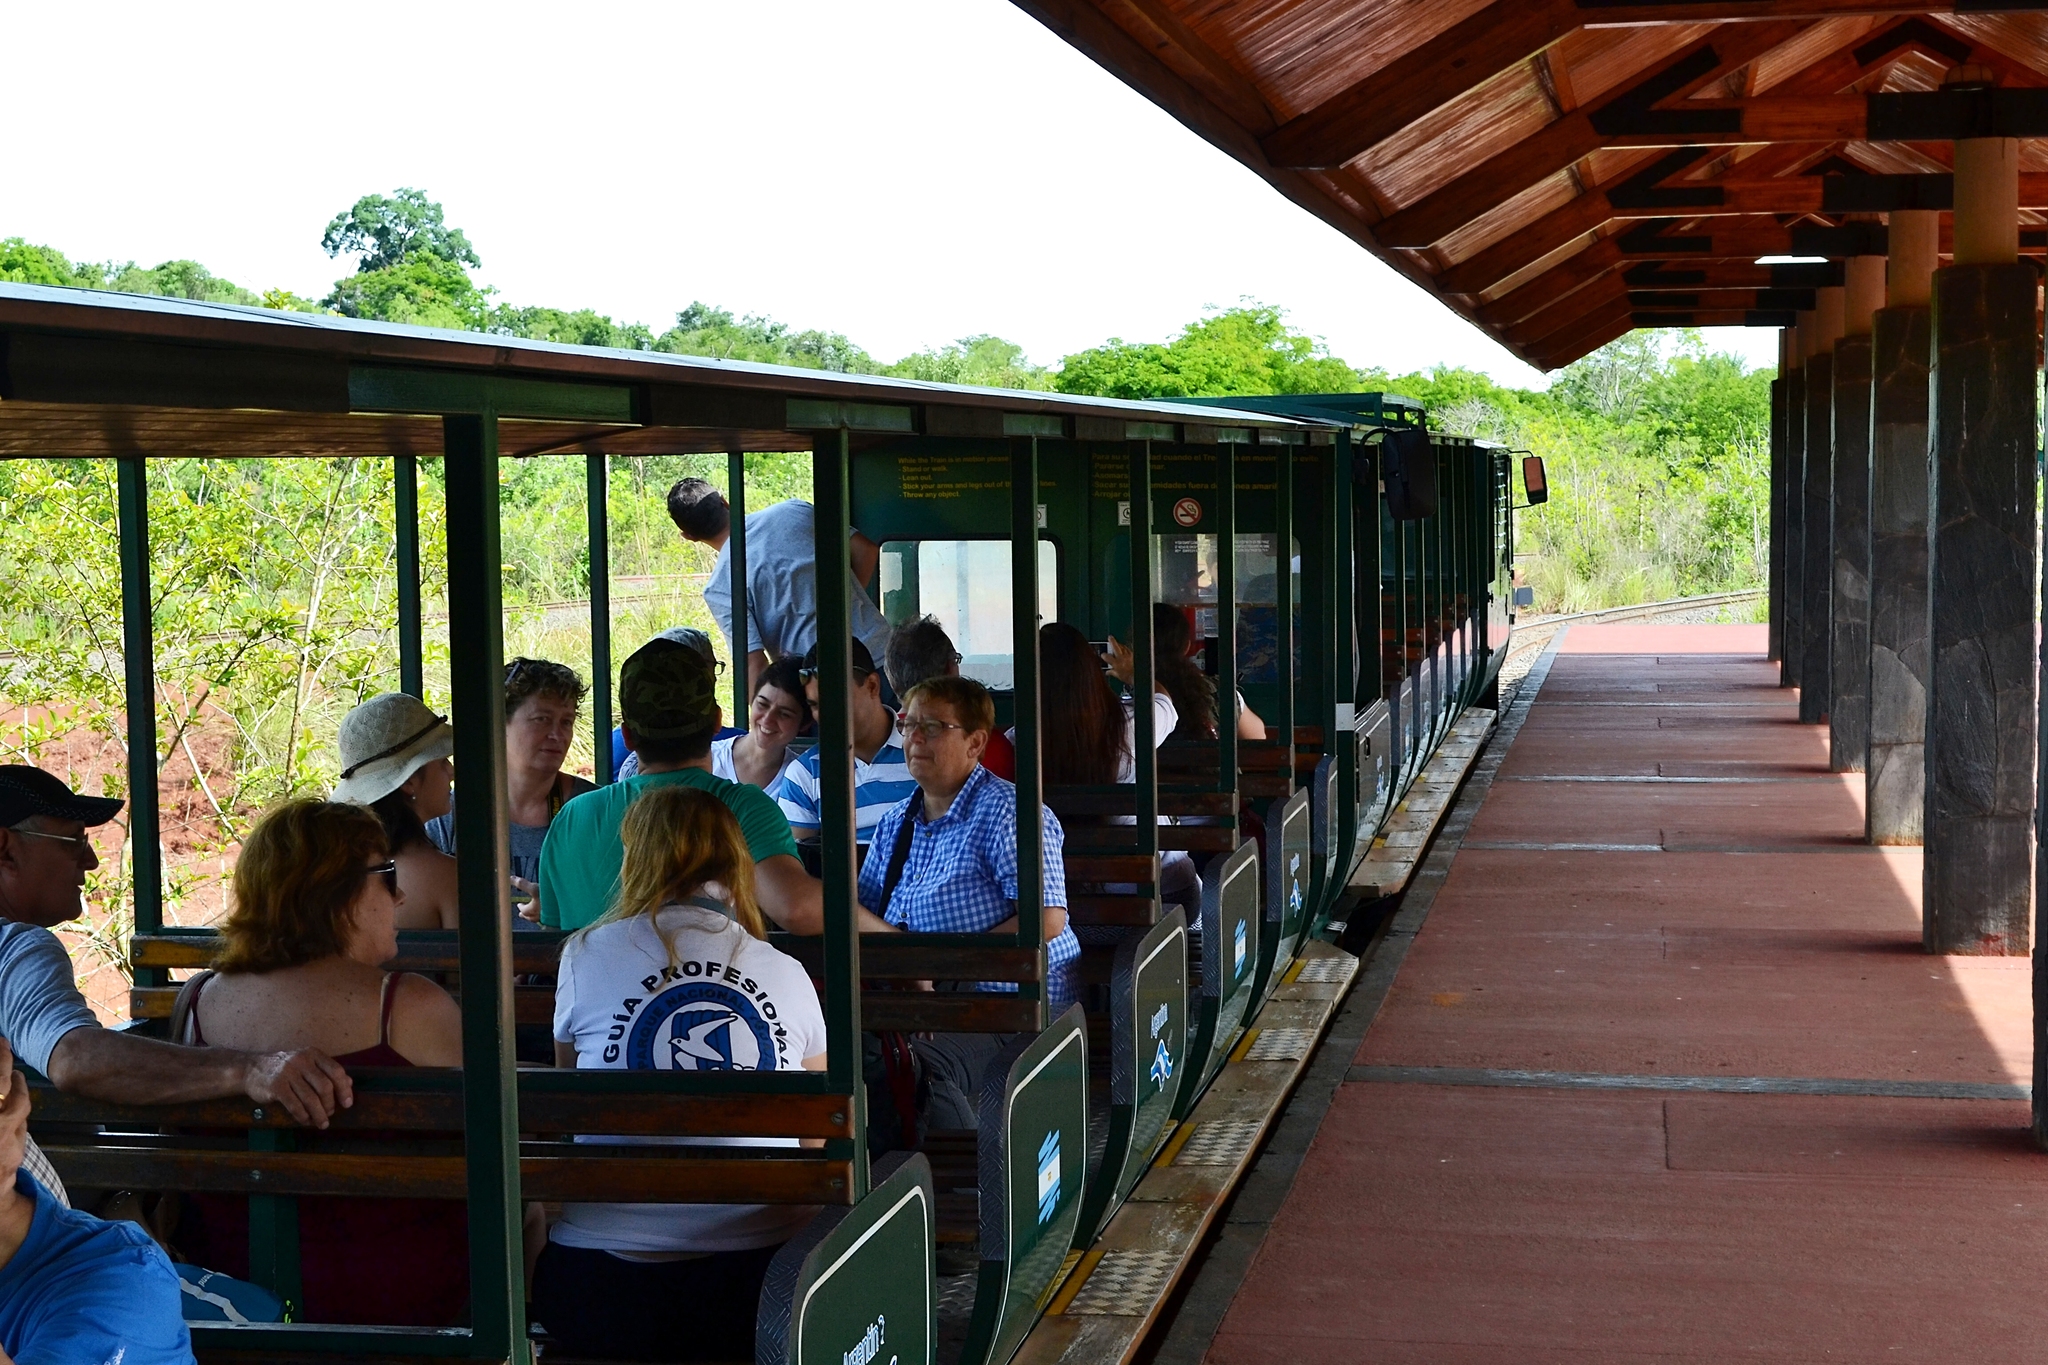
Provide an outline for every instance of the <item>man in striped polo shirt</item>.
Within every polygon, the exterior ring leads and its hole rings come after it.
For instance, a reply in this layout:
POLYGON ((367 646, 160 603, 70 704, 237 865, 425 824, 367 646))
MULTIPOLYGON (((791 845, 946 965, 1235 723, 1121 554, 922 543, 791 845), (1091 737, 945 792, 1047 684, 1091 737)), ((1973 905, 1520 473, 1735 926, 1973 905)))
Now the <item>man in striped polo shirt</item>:
MULTIPOLYGON (((918 789, 905 764, 905 754, 894 731, 895 715, 881 701, 881 679, 869 650, 859 639, 850 640, 852 667, 852 725, 857 842, 865 844, 880 817, 918 789)), ((771 791, 798 840, 816 839, 820 833, 820 757, 815 747, 789 766, 771 791)), ((815 646, 804 657, 802 674, 813 709, 818 705, 817 650, 815 646)))

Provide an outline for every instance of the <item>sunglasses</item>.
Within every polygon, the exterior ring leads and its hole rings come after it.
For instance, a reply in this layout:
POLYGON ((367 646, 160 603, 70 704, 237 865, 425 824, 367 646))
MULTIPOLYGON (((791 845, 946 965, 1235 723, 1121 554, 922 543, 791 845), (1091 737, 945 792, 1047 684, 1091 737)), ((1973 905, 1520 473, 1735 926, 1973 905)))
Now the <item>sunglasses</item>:
POLYGON ((91 852, 91 846, 87 837, 58 835, 12 825, 10 832, 20 835, 68 845, 74 854, 83 855, 91 852))
MULTIPOLYGON (((863 668, 854 664, 851 668, 853 682, 857 685, 874 675, 874 670, 863 668)), ((799 670, 799 676, 801 680, 808 683, 817 679, 822 671, 816 667, 807 667, 799 670)))
POLYGON ((380 865, 369 866, 363 869, 364 878, 381 874, 388 892, 395 897, 398 893, 398 865, 395 858, 380 865))

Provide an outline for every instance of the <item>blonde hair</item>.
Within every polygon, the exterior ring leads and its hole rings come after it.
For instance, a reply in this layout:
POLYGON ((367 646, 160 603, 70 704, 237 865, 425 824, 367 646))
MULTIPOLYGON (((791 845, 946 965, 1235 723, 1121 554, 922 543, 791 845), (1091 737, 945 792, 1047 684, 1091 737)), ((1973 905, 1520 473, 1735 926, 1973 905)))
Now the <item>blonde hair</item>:
MULTIPOLYGON (((624 852, 618 900, 581 933, 641 915, 654 916, 661 908, 692 896, 707 882, 720 882, 731 894, 732 919, 753 938, 766 940, 765 923, 754 892, 754 860, 736 816, 715 795, 692 787, 676 784, 659 786, 640 796, 628 809, 620 826, 624 852)), ((678 956, 675 940, 664 937, 673 966, 678 956)))

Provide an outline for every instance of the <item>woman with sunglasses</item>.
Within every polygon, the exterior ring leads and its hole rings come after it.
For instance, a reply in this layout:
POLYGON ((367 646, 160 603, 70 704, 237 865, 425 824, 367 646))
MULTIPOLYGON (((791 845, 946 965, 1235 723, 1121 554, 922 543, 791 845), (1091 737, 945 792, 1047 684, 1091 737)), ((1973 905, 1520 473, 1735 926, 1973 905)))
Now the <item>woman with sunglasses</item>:
MULTIPOLYGON (((174 1041, 258 1051, 318 1047, 346 1068, 461 1065, 461 1023, 458 1007, 442 988, 422 976, 382 969, 398 953, 399 871, 378 818, 358 804, 304 800, 285 803, 261 818, 243 843, 234 874, 232 911, 221 928, 224 950, 214 970, 196 977, 180 991, 174 1041)), ((304 1321, 451 1326, 465 1318, 469 1294, 465 1206, 456 1201, 304 1197, 298 1203, 304 1321)), ((193 1261, 235 1276, 249 1275, 248 1200, 238 1195, 192 1194, 176 1243, 193 1261)))

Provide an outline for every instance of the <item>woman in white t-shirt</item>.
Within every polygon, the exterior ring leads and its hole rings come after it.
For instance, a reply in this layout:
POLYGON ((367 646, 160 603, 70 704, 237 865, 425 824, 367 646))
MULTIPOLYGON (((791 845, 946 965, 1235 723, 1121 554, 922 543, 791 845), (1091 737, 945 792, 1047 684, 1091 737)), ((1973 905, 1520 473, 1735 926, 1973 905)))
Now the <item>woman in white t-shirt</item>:
MULTIPOLYGON (((768 944, 753 888, 753 863, 737 820, 720 799, 692 787, 650 789, 629 808, 621 828, 624 856, 618 905, 565 943, 560 960, 554 1026, 558 1067, 706 1071, 825 1069, 826 1032, 816 991, 799 963, 768 944)), ((632 1360, 718 1360, 750 1358, 759 1288, 775 1251, 815 1214, 805 1205, 567 1204, 535 1269, 533 1315, 560 1349, 572 1354, 632 1360)), ((585 1141, 795 1146, 797 1139, 613 1137, 585 1141)))

